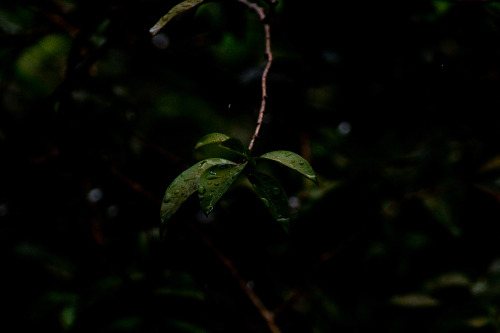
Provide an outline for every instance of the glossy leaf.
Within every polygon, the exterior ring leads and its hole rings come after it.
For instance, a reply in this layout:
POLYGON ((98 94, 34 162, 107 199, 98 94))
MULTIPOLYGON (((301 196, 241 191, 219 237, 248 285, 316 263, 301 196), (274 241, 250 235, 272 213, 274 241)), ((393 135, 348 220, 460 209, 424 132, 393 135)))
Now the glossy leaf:
POLYGON ((234 163, 228 160, 219 158, 211 158, 199 162, 183 172, 170 184, 165 193, 161 207, 161 228, 164 228, 165 224, 178 209, 185 200, 198 189, 199 180, 205 171, 211 167, 221 164, 224 165, 233 165, 234 163))
POLYGON ((298 154, 288 151, 274 151, 261 155, 260 158, 262 158, 274 161, 286 166, 300 173, 315 183, 318 184, 317 176, 312 168, 308 162, 298 154))
POLYGON ((232 164, 220 164, 212 166, 205 171, 199 180, 198 191, 200 202, 202 209, 207 215, 212 211, 216 203, 228 189, 237 177, 243 170, 248 163, 238 164, 230 163, 232 164))
POLYGON ((257 172, 254 172, 248 176, 251 183, 257 194, 275 220, 279 222, 287 232, 290 222, 290 216, 287 196, 281 184, 273 178, 265 174, 257 172))
POLYGON ((149 30, 151 34, 156 35, 171 19, 180 14, 196 7, 202 4, 205 0, 187 0, 180 3, 175 6, 165 15, 149 30))
POLYGON ((232 152, 242 156, 249 161, 251 159, 250 152, 247 147, 243 145, 241 141, 235 138, 233 138, 221 133, 211 133, 202 138, 195 146, 195 149, 211 144, 216 144, 220 147, 231 151, 232 152))
POLYGON ((231 138, 227 135, 222 133, 212 133, 205 136, 198 141, 195 146, 195 149, 211 144, 217 143, 217 144, 227 140, 231 138))

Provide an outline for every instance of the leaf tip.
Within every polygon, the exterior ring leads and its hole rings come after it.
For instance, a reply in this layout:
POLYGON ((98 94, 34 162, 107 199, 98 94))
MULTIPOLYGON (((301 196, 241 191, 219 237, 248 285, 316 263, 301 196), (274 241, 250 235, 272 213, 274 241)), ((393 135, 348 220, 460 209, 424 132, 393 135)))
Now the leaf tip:
POLYGON ((278 218, 276 221, 280 223, 281 226, 287 234, 288 233, 290 232, 290 218, 278 218))
POLYGON ((212 206, 206 206, 208 207, 203 207, 203 210, 206 216, 208 217, 211 212, 213 211, 214 207, 212 206))
POLYGON ((158 31, 161 29, 159 28, 158 28, 154 26, 155 27, 150 28, 149 31, 153 37, 154 36, 158 33, 158 31))

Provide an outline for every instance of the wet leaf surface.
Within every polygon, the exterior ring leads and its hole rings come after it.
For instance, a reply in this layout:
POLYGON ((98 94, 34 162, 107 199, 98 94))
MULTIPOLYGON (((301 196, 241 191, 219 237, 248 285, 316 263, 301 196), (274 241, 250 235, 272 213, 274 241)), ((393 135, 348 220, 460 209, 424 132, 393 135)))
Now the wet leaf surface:
POLYGON ((198 185, 200 178, 206 170, 216 165, 222 164, 223 165, 233 165, 234 163, 228 160, 217 158, 211 158, 199 162, 183 172, 176 178, 173 181, 167 189, 163 198, 161 209, 161 225, 162 231, 165 227, 165 224, 178 209, 185 200, 198 189, 198 185))
POLYGON ((312 168, 308 162, 298 154, 288 151, 274 151, 261 155, 260 158, 262 158, 274 161, 286 166, 300 173, 315 183, 318 184, 317 176, 312 168))
POLYGON ((234 164, 220 164, 212 166, 205 171, 199 180, 198 193, 202 209, 207 215, 210 213, 217 202, 224 194, 247 165, 246 163, 240 165, 234 164))
POLYGON ((221 133, 212 133, 205 136, 197 142, 194 149, 198 149, 204 146, 212 144, 216 144, 220 147, 224 149, 228 150, 243 157, 247 160, 251 160, 250 152, 246 146, 239 140, 235 138, 233 138, 221 133))
POLYGON ((270 176, 263 173, 255 172, 249 175, 249 179, 258 196, 276 221, 280 223, 285 230, 288 231, 290 221, 290 217, 288 201, 286 193, 280 183, 270 176))

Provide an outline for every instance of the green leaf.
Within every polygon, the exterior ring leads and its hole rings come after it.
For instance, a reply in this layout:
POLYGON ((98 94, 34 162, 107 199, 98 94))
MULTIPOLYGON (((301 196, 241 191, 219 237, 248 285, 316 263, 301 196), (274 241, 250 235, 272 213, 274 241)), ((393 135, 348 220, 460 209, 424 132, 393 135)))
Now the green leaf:
POLYGON ((187 0, 180 3, 175 6, 165 15, 149 30, 152 35, 156 35, 171 19, 178 15, 191 9, 193 9, 202 4, 205 0, 187 0))
POLYGON ((228 135, 220 133, 212 133, 205 136, 198 141, 195 146, 195 150, 203 146, 211 144, 218 143, 217 144, 231 138, 228 135))
POLYGON ((247 175, 250 181, 257 194, 275 220, 281 224, 286 231, 288 230, 290 219, 288 200, 286 193, 280 183, 273 178, 265 174, 257 172, 247 175))
POLYGON ((198 191, 200 202, 202 209, 207 215, 213 210, 213 208, 216 203, 228 189, 237 177, 243 170, 246 167, 247 163, 240 164, 240 165, 232 163, 230 164, 220 164, 212 166, 205 171, 199 180, 198 191))
POLYGON ((274 151, 261 155, 260 158, 266 159, 278 162, 300 173, 315 183, 318 184, 317 176, 312 168, 308 162, 298 154, 288 151, 274 151))
POLYGON ((205 136, 195 145, 195 149, 211 144, 216 144, 220 147, 242 156, 247 160, 251 160, 250 153, 247 147, 243 145, 241 141, 235 138, 233 138, 221 133, 212 133, 205 136))
POLYGON ((233 165, 234 163, 228 160, 219 158, 211 158, 199 162, 183 172, 170 184, 165 193, 161 207, 161 224, 162 234, 165 227, 166 223, 179 208, 184 201, 193 193, 198 190, 199 179, 206 170, 215 165, 223 164, 224 165, 233 165))

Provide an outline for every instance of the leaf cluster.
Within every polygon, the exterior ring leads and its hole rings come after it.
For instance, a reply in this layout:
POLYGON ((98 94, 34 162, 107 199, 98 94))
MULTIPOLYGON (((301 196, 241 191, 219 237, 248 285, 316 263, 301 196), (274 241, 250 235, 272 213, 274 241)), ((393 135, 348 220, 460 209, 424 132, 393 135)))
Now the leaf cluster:
POLYGON ((215 205, 226 192, 240 174, 244 174, 249 180, 257 195, 275 220, 281 224, 285 230, 289 229, 290 215, 287 196, 281 184, 271 176, 256 170, 257 162, 263 160, 271 160, 298 172, 318 185, 317 176, 309 163, 299 155, 290 151, 273 151, 254 158, 247 147, 239 140, 221 133, 213 133, 205 136, 195 144, 195 149, 210 145, 215 145, 236 155, 242 159, 238 162, 222 158, 208 158, 197 163, 186 170, 176 177, 167 189, 163 198, 161 209, 161 233, 164 234, 167 223, 175 212, 179 209, 182 203, 193 193, 197 192, 202 210, 207 215, 211 213, 215 205))

